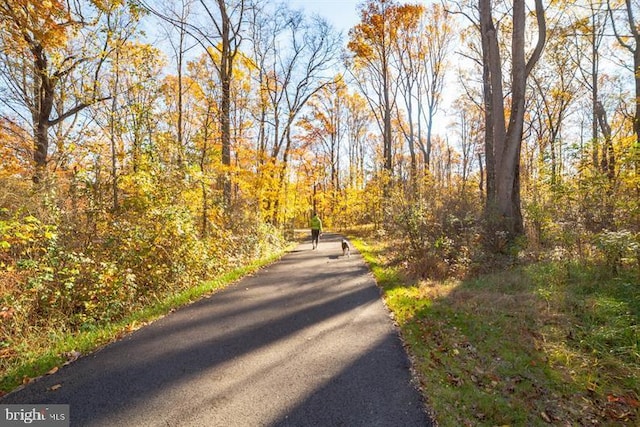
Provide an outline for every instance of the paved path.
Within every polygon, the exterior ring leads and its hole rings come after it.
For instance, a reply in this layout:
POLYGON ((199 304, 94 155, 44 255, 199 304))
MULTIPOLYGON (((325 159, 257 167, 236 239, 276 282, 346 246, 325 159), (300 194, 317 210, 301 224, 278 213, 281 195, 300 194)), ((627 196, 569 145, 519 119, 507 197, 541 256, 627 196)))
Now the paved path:
POLYGON ((401 426, 431 426, 419 394, 412 385, 408 359, 386 310, 379 297, 379 292, 359 254, 353 250, 350 258, 342 257, 339 235, 324 234, 318 250, 312 251, 310 243, 304 243, 276 263, 216 294, 175 312, 93 354, 82 358, 20 391, 7 395, 0 403, 70 404, 72 426, 401 426), (55 384, 62 385, 55 391, 48 391, 55 384))

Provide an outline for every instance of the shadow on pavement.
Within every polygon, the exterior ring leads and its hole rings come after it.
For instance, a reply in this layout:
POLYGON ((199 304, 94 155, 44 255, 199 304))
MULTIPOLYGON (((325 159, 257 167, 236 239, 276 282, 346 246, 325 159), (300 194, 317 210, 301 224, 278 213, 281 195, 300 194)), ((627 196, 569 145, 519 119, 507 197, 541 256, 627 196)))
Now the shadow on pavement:
MULTIPOLYGON (((317 251, 305 250, 304 244, 278 262, 216 294, 177 311, 107 347, 25 387, 0 399, 0 403, 70 404, 72 411, 72 425, 108 424, 115 414, 130 412, 147 400, 153 400, 165 390, 182 386, 204 375, 213 375, 219 367, 281 342, 311 327, 371 304, 379 299, 379 291, 371 282, 366 266, 354 256, 342 263, 327 264, 327 256, 332 260, 339 259, 341 235, 327 234, 317 251), (56 391, 49 391, 53 385, 61 385, 56 391)), ((380 387, 374 377, 364 372, 373 362, 380 375, 402 376, 403 382, 409 381, 408 361, 396 335, 390 334, 381 342, 310 395, 274 426, 304 425, 311 412, 319 411, 325 414, 315 425, 338 425, 333 422, 340 419, 347 425, 365 425, 354 418, 359 414, 375 413, 374 409, 388 404, 378 398, 367 397, 372 387, 380 387), (346 389, 354 411, 337 410, 333 413, 322 409, 345 397, 346 389), (386 366, 375 358, 383 351, 394 351, 402 362, 397 366, 386 366)), ((414 396, 398 396, 409 406, 420 405, 414 396)), ((390 385, 389 393, 401 393, 390 385)), ((387 419, 378 415, 381 422, 387 419)))

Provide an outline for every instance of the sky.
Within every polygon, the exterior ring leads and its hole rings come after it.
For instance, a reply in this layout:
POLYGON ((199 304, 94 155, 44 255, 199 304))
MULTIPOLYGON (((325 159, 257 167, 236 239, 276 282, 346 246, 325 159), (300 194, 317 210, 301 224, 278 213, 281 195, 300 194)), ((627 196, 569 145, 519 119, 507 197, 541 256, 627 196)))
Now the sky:
POLYGON ((285 2, 295 9, 302 9, 310 13, 319 15, 327 19, 338 31, 342 31, 345 36, 350 28, 357 24, 359 20, 358 6, 363 0, 289 0, 285 2))
MULTIPOLYGON (((346 37, 349 29, 357 24, 360 20, 359 9, 359 5, 363 3, 363 0, 286 0, 285 2, 295 9, 303 9, 310 13, 316 13, 326 18, 337 30, 342 31, 346 37)), ((415 3, 427 5, 434 3, 434 0, 405 0, 398 3, 415 3)))

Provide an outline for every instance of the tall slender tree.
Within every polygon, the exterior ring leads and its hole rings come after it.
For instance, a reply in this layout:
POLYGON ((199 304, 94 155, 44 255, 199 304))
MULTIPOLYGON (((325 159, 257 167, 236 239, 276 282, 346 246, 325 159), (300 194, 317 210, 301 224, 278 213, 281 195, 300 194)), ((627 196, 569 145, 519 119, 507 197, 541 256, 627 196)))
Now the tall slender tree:
POLYGON ((393 169, 393 146, 392 115, 395 107, 397 86, 393 83, 394 77, 392 64, 393 48, 393 39, 397 33, 396 10, 396 3, 392 0, 368 0, 360 10, 361 22, 349 31, 350 38, 348 47, 353 54, 351 68, 356 81, 368 102, 374 114, 382 134, 383 154, 383 169, 387 174, 392 175, 393 169))
POLYGON ((451 21, 448 15, 442 6, 434 4, 426 11, 423 17, 421 36, 419 40, 421 47, 422 70, 418 83, 417 102, 418 100, 419 115, 424 120, 419 121, 418 140, 424 157, 425 165, 428 169, 431 161, 431 150, 433 130, 435 117, 441 106, 444 89, 446 74, 448 67, 448 57, 451 52, 454 34, 451 21), (423 130, 422 125, 423 121, 426 127, 426 133, 423 138, 423 130))
MULTIPOLYGON (((423 73, 422 60, 426 53, 422 48, 420 42, 425 35, 420 30, 420 22, 425 12, 424 7, 419 5, 407 5, 399 12, 398 23, 398 35, 392 40, 394 53, 398 67, 398 83, 406 111, 406 121, 398 120, 408 145, 410 156, 410 175, 412 188, 417 189, 417 162, 416 149, 418 136, 417 127, 420 117, 415 121, 416 110, 420 109, 420 99, 418 95, 418 89, 420 77, 423 73), (406 126, 402 125, 406 122, 406 126)), ((400 111, 397 116, 401 116, 400 111)))
POLYGON ((487 161, 487 172, 491 171, 496 175, 489 180, 495 182, 495 188, 488 188, 487 206, 490 217, 512 238, 524 232, 520 195, 520 158, 524 125, 527 79, 533 68, 541 56, 546 39, 546 26, 544 8, 541 0, 535 0, 535 16, 537 20, 537 43, 530 57, 526 60, 526 2, 522 0, 512 0, 511 39, 510 107, 507 112, 504 102, 505 96, 502 70, 503 62, 499 47, 499 34, 494 21, 492 4, 491 0, 479 0, 480 28, 482 43, 484 74, 484 89, 486 116, 485 140, 487 161), (493 167, 489 168, 490 161, 493 167))

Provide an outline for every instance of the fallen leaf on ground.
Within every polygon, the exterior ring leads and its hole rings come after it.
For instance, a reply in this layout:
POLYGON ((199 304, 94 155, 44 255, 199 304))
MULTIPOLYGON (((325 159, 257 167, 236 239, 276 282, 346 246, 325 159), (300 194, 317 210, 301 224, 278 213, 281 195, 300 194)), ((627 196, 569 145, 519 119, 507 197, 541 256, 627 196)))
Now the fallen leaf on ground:
POLYGON ((609 395, 607 397, 608 402, 613 403, 621 403, 634 407, 638 407, 640 406, 640 402, 639 402, 633 398, 623 396, 619 396, 609 395))
POLYGON ((552 423, 552 421, 548 414, 546 412, 542 411, 540 414, 541 418, 546 422, 548 423, 552 423))
POLYGON ((458 387, 462 385, 463 384, 463 380, 459 377, 455 375, 449 373, 447 376, 450 383, 451 384, 458 387))
POLYGON ((56 373, 59 369, 58 367, 56 367, 52 368, 49 372, 48 370, 47 375, 51 375, 56 373))
POLYGON ((48 389, 51 391, 55 391, 61 388, 63 386, 60 384, 56 384, 52 386, 48 389))
POLYGON ((81 353, 78 351, 74 350, 69 352, 64 353, 64 355, 67 359, 67 362, 63 365, 66 365, 75 361, 81 356, 81 353))

